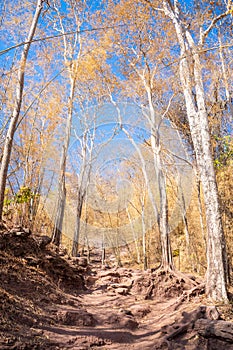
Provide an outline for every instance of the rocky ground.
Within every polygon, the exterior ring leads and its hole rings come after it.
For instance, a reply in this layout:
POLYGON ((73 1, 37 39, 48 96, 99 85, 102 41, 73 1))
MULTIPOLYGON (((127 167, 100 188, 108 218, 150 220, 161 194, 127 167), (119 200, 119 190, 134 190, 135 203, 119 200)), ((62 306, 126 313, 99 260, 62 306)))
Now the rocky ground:
POLYGON ((196 277, 175 272, 166 273, 160 270, 143 271, 134 269, 101 267, 97 262, 87 265, 85 258, 70 258, 50 244, 48 238, 34 235, 20 227, 9 230, 2 228, 0 234, 0 262, 1 266, 0 285, 0 349, 75 349, 79 350, 96 349, 136 349, 140 350, 153 349, 225 349, 233 349, 233 313, 232 306, 210 305, 206 301, 202 281, 196 277))

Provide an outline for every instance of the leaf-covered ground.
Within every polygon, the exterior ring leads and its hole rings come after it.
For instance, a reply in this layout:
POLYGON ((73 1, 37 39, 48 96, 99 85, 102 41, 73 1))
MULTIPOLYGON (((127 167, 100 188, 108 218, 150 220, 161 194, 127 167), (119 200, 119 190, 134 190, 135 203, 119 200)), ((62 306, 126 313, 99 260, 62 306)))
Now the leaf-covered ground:
POLYGON ((1 266, 0 285, 0 349, 77 349, 81 350, 94 349, 219 349, 233 349, 233 339, 232 306, 215 307, 208 304, 205 298, 202 281, 195 277, 181 274, 177 272, 169 273, 159 270, 142 271, 137 269, 115 268, 102 269, 99 263, 87 265, 85 258, 70 259, 50 244, 48 238, 31 235, 29 231, 18 228, 9 231, 2 229, 0 236, 0 262, 1 266))

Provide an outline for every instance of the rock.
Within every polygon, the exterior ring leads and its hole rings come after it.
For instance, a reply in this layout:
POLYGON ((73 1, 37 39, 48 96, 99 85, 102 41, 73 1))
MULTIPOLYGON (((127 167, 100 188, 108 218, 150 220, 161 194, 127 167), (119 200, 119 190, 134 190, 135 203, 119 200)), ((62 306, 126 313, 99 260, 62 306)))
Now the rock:
POLYGON ((121 320, 120 324, 122 328, 124 328, 128 329, 133 330, 137 329, 139 325, 138 322, 131 317, 125 317, 121 320))
POLYGON ((128 289, 126 288, 116 288, 116 292, 121 295, 127 295, 128 293, 128 289))
POLYGON ((126 268, 120 267, 116 269, 118 270, 117 271, 121 277, 132 277, 132 275, 131 270, 130 270, 126 268))
POLYGON ((31 234, 31 230, 28 228, 24 228, 20 226, 16 226, 12 228, 9 232, 12 234, 17 235, 15 236, 29 237, 31 234))
POLYGON ((125 315, 129 316, 133 316, 132 312, 130 310, 124 309, 120 309, 119 312, 123 313, 125 315))
POLYGON ((86 279, 86 283, 89 285, 93 285, 98 279, 98 277, 94 276, 88 276, 86 279))
POLYGON ((131 291, 135 294, 140 295, 145 295, 147 293, 149 286, 150 288, 151 282, 151 278, 150 278, 147 276, 142 275, 138 277, 136 277, 133 281, 132 287, 131 291))
POLYGON ((58 317, 58 321, 66 325, 75 326, 83 326, 92 327, 96 326, 97 322, 93 315, 89 313, 85 310, 80 309, 80 310, 65 311, 61 311, 57 316, 58 317))
POLYGON ((86 257, 73 257, 72 260, 72 262, 79 266, 83 267, 87 267, 88 265, 88 261, 86 257))
POLYGON ((130 309, 133 315, 139 318, 143 318, 144 317, 151 312, 151 310, 149 306, 137 305, 135 305, 130 308, 130 309))
POLYGON ((110 285, 115 284, 119 284, 120 280, 120 278, 119 277, 115 277, 107 276, 108 277, 104 277, 100 279, 100 283, 101 285, 105 284, 110 285))
POLYGON ((38 248, 42 250, 46 248, 47 245, 51 243, 51 238, 45 235, 41 236, 35 236, 37 235, 33 236, 33 238, 37 244, 38 248))
POLYGON ((108 277, 114 277, 119 278, 121 277, 119 273, 116 271, 108 270, 106 271, 102 271, 99 273, 99 277, 101 278, 108 277))
POLYGON ((124 329, 128 329, 133 330, 137 328, 138 328, 138 322, 132 316, 124 314, 125 313, 121 313, 119 314, 114 314, 108 317, 108 318, 106 321, 107 324, 111 324, 114 328, 124 329))
POLYGON ((58 252, 59 256, 63 256, 61 257, 66 256, 68 255, 68 252, 66 248, 62 246, 59 246, 59 251, 58 252))
POLYGON ((111 287, 116 289, 118 288, 122 288, 130 290, 128 289, 130 289, 132 285, 132 281, 128 281, 128 283, 115 283, 111 284, 111 287))

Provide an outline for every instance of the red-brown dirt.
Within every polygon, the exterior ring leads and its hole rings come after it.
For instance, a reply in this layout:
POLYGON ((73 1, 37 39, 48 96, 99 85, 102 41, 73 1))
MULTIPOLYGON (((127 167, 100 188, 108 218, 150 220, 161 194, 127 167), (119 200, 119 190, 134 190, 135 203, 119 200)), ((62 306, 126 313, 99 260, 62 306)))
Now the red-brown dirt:
POLYGON ((50 244, 48 238, 31 235, 29 231, 18 228, 9 231, 3 229, 0 233, 0 262, 1 266, 0 287, 0 349, 75 349, 79 350, 96 349, 136 349, 140 350, 153 349, 233 349, 233 323, 231 323, 233 312, 231 306, 218 306, 208 305, 201 279, 176 272, 166 272, 158 270, 141 271, 136 269, 116 268, 102 268, 98 263, 87 265, 85 258, 70 259, 50 244))

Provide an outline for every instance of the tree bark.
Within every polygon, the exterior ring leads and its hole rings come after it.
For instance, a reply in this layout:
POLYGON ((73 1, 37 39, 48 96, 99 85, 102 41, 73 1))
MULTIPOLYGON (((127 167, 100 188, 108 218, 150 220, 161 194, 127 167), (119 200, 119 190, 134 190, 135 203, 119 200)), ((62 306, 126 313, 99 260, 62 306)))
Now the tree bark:
MULTIPOLYGON (((153 208, 160 235, 161 247, 161 268, 166 269, 164 270, 174 269, 173 259, 171 249, 168 225, 168 210, 166 188, 166 182, 164 174, 162 168, 160 151, 159 124, 155 117, 155 112, 152 100, 151 89, 147 84, 143 78, 141 77, 145 86, 147 93, 149 104, 149 114, 148 118, 152 127, 151 128, 151 144, 153 153, 155 173, 157 174, 157 178, 160 195, 160 211, 158 211, 157 205, 154 198, 150 185, 147 174, 145 161, 142 154, 141 150, 125 128, 121 126, 122 130, 129 139, 136 150, 139 156, 142 166, 142 170, 148 192, 153 208)), ((117 105, 113 102, 115 106, 117 105)))
POLYGON ((130 213, 127 207, 126 210, 129 221, 132 232, 133 237, 135 246, 136 254, 136 260, 137 264, 140 264, 141 259, 140 258, 140 253, 138 241, 138 238, 135 232, 134 226, 132 220, 130 213))
MULTIPOLYGON (((161 268, 165 270, 173 270, 174 266, 171 247, 169 232, 168 221, 168 205, 166 187, 166 180, 162 166, 161 154, 161 150, 160 129, 161 122, 160 118, 156 118, 155 110, 152 98, 152 86, 148 86, 144 78, 143 81, 147 94, 149 106, 149 114, 148 118, 151 126, 151 145, 153 153, 154 167, 157 179, 159 191, 160 199, 160 208, 158 220, 159 231, 160 235, 161 247, 161 268)), ((152 85, 153 81, 148 84, 152 85)))
POLYGON ((79 141, 82 146, 82 163, 79 175, 78 187, 78 191, 76 211, 76 223, 74 231, 73 238, 72 256, 76 256, 78 252, 79 236, 80 236, 81 220, 82 210, 84 201, 87 195, 88 187, 90 182, 90 178, 92 167, 92 160, 94 144, 95 132, 94 128, 94 133, 91 135, 90 140, 91 145, 88 148, 88 130, 85 130, 82 140, 79 141))
MULTIPOLYGON (((59 33, 60 32, 63 34, 64 50, 63 54, 64 56, 64 64, 68 67, 70 83, 70 91, 68 99, 68 113, 66 122, 64 142, 62 148, 62 152, 60 160, 59 178, 58 185, 58 194, 57 199, 53 232, 52 237, 52 242, 58 246, 60 245, 64 215, 64 211, 66 202, 66 187, 65 178, 66 166, 68 151, 70 140, 71 129, 73 114, 74 93, 75 91, 77 75, 78 61, 80 56, 81 48, 81 44, 79 40, 79 48, 77 57, 74 60, 74 51, 78 46, 77 39, 78 36, 80 40, 80 34, 76 33, 74 36, 74 42, 72 46, 67 42, 65 34, 65 29, 63 23, 63 18, 57 5, 55 1, 53 4, 54 8, 57 13, 59 21, 60 27, 59 33)), ((80 27, 80 23, 78 22, 78 18, 77 14, 74 14, 74 20, 76 23, 78 30, 80 27)))
MULTIPOLYGON (((83 194, 79 193, 78 197, 77 207, 76 214, 76 223, 74 233, 72 249, 72 255, 73 257, 77 256, 78 251, 78 247, 80 230, 81 220, 82 210, 85 193, 83 194)), ((79 192, 82 190, 83 189, 79 189, 79 192)))
POLYGON ((164 10, 166 15, 171 18, 175 28, 181 52, 180 55, 180 77, 185 99, 187 114, 198 167, 203 188, 207 227, 208 232, 207 243, 207 263, 206 286, 206 295, 214 301, 219 301, 228 302, 226 287, 226 273, 227 269, 226 262, 226 254, 225 241, 221 219, 217 186, 211 151, 210 135, 209 131, 208 118, 205 101, 205 94, 203 84, 200 60, 198 51, 190 32, 184 27, 179 16, 179 10, 176 1, 174 9, 170 5, 170 1, 163 1, 164 10), (196 94, 196 105, 193 99, 193 89, 196 94), (193 63, 193 68, 189 61, 191 55, 193 63))
POLYGON ((152 130, 151 140, 152 148, 154 156, 154 163, 157 179, 159 189, 160 201, 159 223, 159 227, 161 246, 161 268, 166 270, 170 270, 174 269, 173 259, 172 255, 168 223, 168 208, 166 188, 166 180, 162 169, 162 165, 160 151, 161 146, 159 136, 159 130, 157 130, 155 135, 152 130))
POLYGON ((31 44, 33 38, 37 27, 38 22, 43 6, 44 0, 38 0, 37 3, 36 8, 31 25, 27 39, 21 56, 19 69, 18 72, 18 77, 16 85, 16 98, 15 103, 10 122, 6 137, 5 144, 4 143, 3 153, 0 171, 0 221, 2 220, 4 200, 5 188, 6 186, 7 174, 10 161, 14 136, 16 130, 22 103, 24 85, 25 71, 28 54, 31 44))
POLYGON ((70 77, 71 83, 69 100, 68 111, 68 115, 66 123, 64 143, 62 147, 62 152, 60 162, 59 176, 58 187, 58 193, 56 205, 55 210, 55 215, 53 231, 52 237, 52 241, 55 245, 59 246, 60 245, 62 230, 62 226, 63 222, 66 199, 66 190, 65 177, 66 165, 68 150, 70 139, 72 121, 73 111, 73 102, 75 86, 76 81, 75 77, 72 77, 72 72, 70 72, 70 77))
POLYGON ((233 323, 225 321, 219 320, 200 319, 196 321, 194 329, 202 336, 207 338, 214 337, 228 342, 233 343, 233 323))
POLYGON ((143 195, 143 198, 141 200, 141 210, 142 228, 142 239, 143 257, 143 264, 144 270, 147 270, 148 268, 148 258, 147 253, 146 236, 145 218, 145 195, 143 195))

